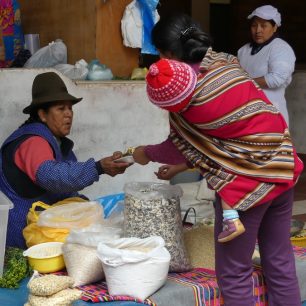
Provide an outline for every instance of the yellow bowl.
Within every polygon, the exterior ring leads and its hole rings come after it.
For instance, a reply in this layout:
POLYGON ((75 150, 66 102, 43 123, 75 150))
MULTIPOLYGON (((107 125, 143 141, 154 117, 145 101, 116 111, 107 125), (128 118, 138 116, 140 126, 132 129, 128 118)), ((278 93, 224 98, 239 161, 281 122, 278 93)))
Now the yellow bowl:
POLYGON ((306 229, 305 229, 300 232, 301 233, 295 236, 291 237, 291 242, 293 245, 306 248, 306 229))
POLYGON ((33 270, 43 273, 49 273, 58 271, 64 269, 65 265, 64 259, 62 253, 62 248, 63 242, 46 242, 48 243, 43 243, 35 245, 24 251, 23 255, 28 257, 28 261, 33 270))

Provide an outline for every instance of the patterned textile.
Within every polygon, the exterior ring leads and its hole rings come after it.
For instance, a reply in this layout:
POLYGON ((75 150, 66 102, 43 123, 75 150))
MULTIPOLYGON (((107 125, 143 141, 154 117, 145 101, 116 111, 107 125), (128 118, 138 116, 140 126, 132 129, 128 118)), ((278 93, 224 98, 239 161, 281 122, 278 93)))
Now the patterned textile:
POLYGON ((20 8, 19 4, 17 0, 0 0, 0 68, 5 68, 10 67, 10 65, 14 59, 18 54, 23 47, 24 43, 24 38, 21 27, 20 8))
POLYGON ((297 246, 294 246, 293 244, 293 248, 295 256, 295 257, 306 261, 306 248, 301 247, 297 246))
MULTIPOLYGON (((194 306, 202 306, 206 305, 215 306, 220 306, 224 304, 218 287, 214 271, 201 268, 196 268, 189 272, 183 273, 169 273, 168 282, 174 282, 178 284, 179 288, 188 287, 193 293, 195 303, 194 306)), ((163 306, 154 303, 154 294, 149 298, 144 301, 142 301, 126 296, 112 296, 108 294, 106 282, 100 282, 92 285, 82 286, 77 288, 83 291, 82 299, 85 301, 97 302, 118 301, 134 301, 139 303, 143 303, 147 305, 158 306, 163 306)), ((253 281, 254 303, 255 306, 267 306, 266 289, 264 283, 263 276, 260 269, 257 267, 253 273, 253 281)), ((192 306, 189 300, 188 305, 183 302, 179 306, 192 306)), ((159 291, 160 292, 166 289, 163 286, 159 291)), ((177 294, 174 291, 171 295, 177 294)), ((168 292, 167 296, 169 296, 168 292)))
POLYGON ((270 201, 292 187, 303 168, 303 164, 298 158, 292 143, 288 128, 284 119, 264 94, 242 69, 234 56, 223 53, 217 53, 209 49, 200 66, 197 85, 191 102, 186 110, 180 113, 170 113, 171 133, 169 137, 190 163, 200 170, 212 188, 217 191, 223 200, 232 207, 239 210, 246 210, 250 207, 270 201))
POLYGON ((155 306, 154 302, 153 304, 148 298, 144 301, 131 297, 127 296, 112 296, 108 294, 107 286, 105 282, 101 282, 94 284, 90 285, 86 285, 77 287, 79 289, 83 291, 82 300, 87 301, 89 301, 95 303, 101 302, 122 301, 133 301, 139 303, 146 303, 144 304, 155 306))

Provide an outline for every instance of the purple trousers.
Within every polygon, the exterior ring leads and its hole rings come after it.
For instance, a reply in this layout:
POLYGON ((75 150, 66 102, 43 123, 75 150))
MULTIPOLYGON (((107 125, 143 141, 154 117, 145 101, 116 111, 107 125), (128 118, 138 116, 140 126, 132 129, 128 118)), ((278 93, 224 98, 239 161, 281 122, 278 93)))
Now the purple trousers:
POLYGON ((252 276, 252 256, 257 238, 261 257, 261 263, 268 291, 268 300, 269 306, 301 306, 301 300, 298 282, 296 274, 294 257, 292 246, 290 240, 290 223, 292 214, 293 198, 293 189, 287 191, 272 201, 263 204, 243 212, 239 212, 241 222, 245 225, 246 232, 229 242, 221 243, 217 243, 217 236, 222 230, 222 210, 220 197, 217 196, 215 207, 215 228, 216 272, 218 283, 226 306, 254 306, 252 276))

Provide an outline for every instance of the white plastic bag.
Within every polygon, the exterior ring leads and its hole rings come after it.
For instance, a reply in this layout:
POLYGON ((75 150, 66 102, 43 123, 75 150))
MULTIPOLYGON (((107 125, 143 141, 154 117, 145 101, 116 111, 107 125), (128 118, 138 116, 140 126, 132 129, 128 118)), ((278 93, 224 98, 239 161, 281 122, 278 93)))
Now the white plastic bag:
POLYGON ((135 0, 133 0, 130 4, 126 6, 121 23, 121 28, 123 39, 123 44, 127 47, 137 48, 141 48, 142 46, 142 32, 143 22, 142 20, 140 8, 138 2, 135 0))
MULTIPOLYGON (((207 182, 204 178, 203 180, 194 182, 183 183, 175 184, 181 187, 183 191, 183 195, 180 200, 180 203, 182 216, 184 216, 187 210, 191 207, 195 209, 196 213, 196 223, 201 223, 204 219, 209 218, 214 216, 214 208, 213 203, 215 195, 214 194, 215 192, 207 187, 207 182)), ((186 221, 191 221, 188 215, 188 220, 186 221)))
POLYGON ((33 54, 27 61, 24 66, 26 68, 37 68, 52 67, 58 64, 66 64, 67 62, 67 48, 63 41, 59 39, 55 40, 57 41, 53 41, 46 46, 40 49, 33 54))
POLYGON ((104 224, 94 224, 88 227, 84 228, 76 229, 72 229, 66 239, 66 243, 74 243, 79 244, 90 247, 97 247, 100 242, 112 240, 121 238, 123 231, 123 225, 113 224, 106 221, 104 224))
POLYGON ((54 66, 55 69, 59 71, 64 75, 69 78, 73 80, 85 80, 88 74, 88 64, 83 58, 75 63, 75 65, 65 64, 59 64, 54 66))
POLYGON ((128 295, 143 300, 151 295, 166 283, 168 273, 170 260, 170 254, 166 248, 163 238, 156 236, 152 236, 144 239, 132 238, 123 238, 99 244, 97 249, 99 258, 101 259, 105 275, 109 293, 112 295, 128 295))
MULTIPOLYGON (((133 0, 130 4, 126 6, 121 22, 121 31, 123 38, 123 43, 126 47, 139 48, 143 48, 143 19, 141 7, 138 1, 133 0)), ((156 8, 152 13, 153 18, 155 23, 159 20, 160 17, 156 8)))
POLYGON ((37 224, 39 226, 51 227, 56 228, 66 228, 70 229, 87 227, 93 224, 97 223, 101 223, 103 219, 103 210, 102 206, 98 203, 94 201, 89 201, 87 202, 76 202, 58 206, 52 207, 40 213, 39 218, 37 224))
POLYGON ((62 248, 66 269, 68 274, 74 281, 73 287, 75 287, 90 284, 98 281, 104 279, 104 273, 101 261, 98 257, 96 248, 82 245, 81 244, 65 243, 62 248))
POLYGON ((109 80, 113 79, 113 74, 111 70, 105 65, 100 63, 99 60, 92 60, 88 66, 88 72, 87 79, 90 80, 109 80))

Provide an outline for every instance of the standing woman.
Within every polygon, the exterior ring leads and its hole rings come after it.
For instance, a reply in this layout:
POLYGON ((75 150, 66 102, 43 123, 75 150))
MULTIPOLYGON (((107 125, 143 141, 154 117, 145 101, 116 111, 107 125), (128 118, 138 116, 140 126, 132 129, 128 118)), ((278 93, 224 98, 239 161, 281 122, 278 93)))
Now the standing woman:
POLYGON ((250 19, 250 26, 252 42, 244 45, 238 51, 238 58, 241 65, 246 71, 258 84, 263 90, 269 99, 278 109, 284 117, 288 125, 289 119, 285 96, 285 88, 291 83, 292 77, 295 67, 295 62, 296 58, 293 50, 288 43, 278 37, 278 29, 281 25, 281 16, 277 9, 270 5, 264 5, 254 10, 247 18, 250 19))
POLYGON ((185 15, 177 15, 170 18, 161 18, 153 29, 152 41, 163 57, 174 59, 177 61, 163 59, 152 65, 146 79, 148 96, 152 103, 170 112, 171 133, 166 141, 156 145, 139 146, 130 150, 136 162, 144 165, 151 161, 170 164, 161 167, 157 174, 159 178, 171 178, 172 175, 189 167, 198 167, 210 185, 217 191, 215 207, 215 232, 216 270, 217 280, 226 306, 254 306, 252 276, 253 268, 252 257, 257 239, 261 256, 261 262, 268 290, 269 306, 283 305, 300 306, 301 301, 292 247, 290 240, 290 225, 293 201, 293 186, 303 167, 292 145, 285 120, 254 81, 248 77, 233 55, 214 52, 210 47, 210 39, 190 17, 185 15), (221 198, 228 203, 235 202, 236 206, 253 204, 252 208, 241 211, 240 218, 246 229, 244 233, 232 240, 225 243, 217 243, 218 235, 222 230, 222 219, 221 198), (189 66, 181 62, 189 63, 198 74, 193 77, 184 75, 185 68, 176 70, 164 69, 168 62, 172 66, 189 66), (292 166, 288 179, 283 180, 279 175, 289 165, 288 161, 292 166), (274 174, 269 174, 272 164, 276 166, 274 174), (279 154, 274 151, 282 148, 284 152, 279 154), (288 140, 288 144, 279 144, 288 140))

